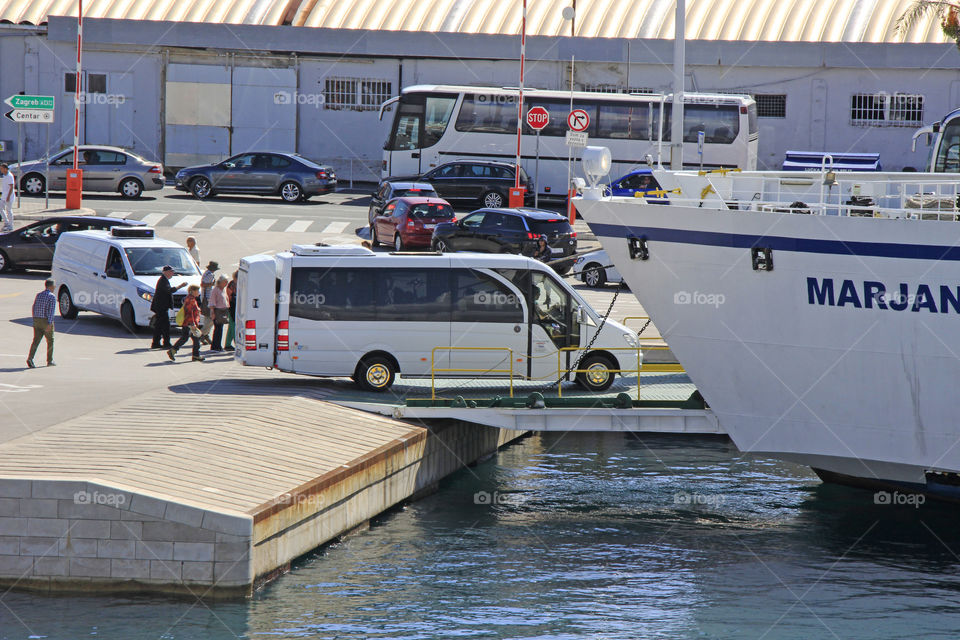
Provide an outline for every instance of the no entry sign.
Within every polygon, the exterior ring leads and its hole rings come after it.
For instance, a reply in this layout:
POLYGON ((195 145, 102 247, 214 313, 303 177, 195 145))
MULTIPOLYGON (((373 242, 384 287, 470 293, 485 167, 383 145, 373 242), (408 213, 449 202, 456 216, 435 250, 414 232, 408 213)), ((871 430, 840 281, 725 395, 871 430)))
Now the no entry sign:
POLYGON ((533 129, 537 131, 541 130, 547 126, 549 122, 549 112, 544 107, 536 106, 528 111, 526 118, 527 124, 533 129))

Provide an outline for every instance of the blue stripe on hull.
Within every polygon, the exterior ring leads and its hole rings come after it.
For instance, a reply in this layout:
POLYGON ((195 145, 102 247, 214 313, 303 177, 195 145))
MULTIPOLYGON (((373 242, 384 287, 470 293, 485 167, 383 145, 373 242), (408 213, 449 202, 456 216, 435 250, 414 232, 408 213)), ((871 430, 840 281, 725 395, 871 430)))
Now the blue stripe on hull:
POLYGON ((831 240, 724 233, 690 230, 657 228, 596 223, 590 225, 592 232, 599 237, 627 238, 632 236, 652 241, 736 248, 760 247, 783 251, 823 254, 930 260, 941 260, 960 261, 960 246, 938 245, 919 245, 831 240))

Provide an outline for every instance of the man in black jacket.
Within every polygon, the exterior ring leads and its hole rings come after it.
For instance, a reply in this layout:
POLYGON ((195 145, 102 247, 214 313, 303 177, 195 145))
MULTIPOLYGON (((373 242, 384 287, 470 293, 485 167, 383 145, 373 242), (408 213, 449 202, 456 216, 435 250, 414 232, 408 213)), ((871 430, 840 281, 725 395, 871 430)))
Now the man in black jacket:
POLYGON ((154 330, 151 349, 171 349, 169 312, 174 306, 172 293, 183 287, 186 283, 181 283, 175 287, 171 287, 170 280, 174 273, 174 268, 168 265, 163 267, 161 276, 158 280, 151 304, 151 309, 154 313, 154 330))

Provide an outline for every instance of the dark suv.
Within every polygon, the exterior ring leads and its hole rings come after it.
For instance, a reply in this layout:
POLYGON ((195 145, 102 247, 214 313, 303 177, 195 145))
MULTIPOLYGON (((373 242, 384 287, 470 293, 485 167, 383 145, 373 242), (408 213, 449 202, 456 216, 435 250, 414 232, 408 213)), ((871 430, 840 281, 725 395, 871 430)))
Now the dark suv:
MULTIPOLYGON (((551 251, 551 259, 557 259, 575 254, 577 245, 576 234, 566 219, 554 212, 529 208, 510 209, 506 208, 494 209, 479 209, 454 223, 441 223, 435 228, 431 243, 432 248, 439 251, 473 251, 495 253, 509 253, 533 255, 539 236, 545 235, 551 251)), ((565 263, 557 271, 562 274, 570 270, 571 264, 565 263)))
MULTIPOLYGON (((421 175, 387 179, 391 181, 414 181, 431 183, 441 198, 455 203, 465 201, 475 202, 479 201, 482 206, 496 208, 504 206, 509 200, 509 191, 515 184, 515 168, 513 164, 490 161, 454 161, 439 166, 421 175)), ((521 185, 526 186, 525 204, 533 201, 534 185, 521 166, 521 185)))

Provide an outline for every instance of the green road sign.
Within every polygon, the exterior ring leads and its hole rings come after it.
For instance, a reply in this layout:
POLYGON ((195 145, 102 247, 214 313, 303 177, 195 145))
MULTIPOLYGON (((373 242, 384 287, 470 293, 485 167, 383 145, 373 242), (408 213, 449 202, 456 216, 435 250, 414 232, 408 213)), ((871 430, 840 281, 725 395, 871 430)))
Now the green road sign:
POLYGON ((28 110, 54 110, 55 106, 54 96, 15 95, 6 99, 4 102, 14 109, 28 110))

